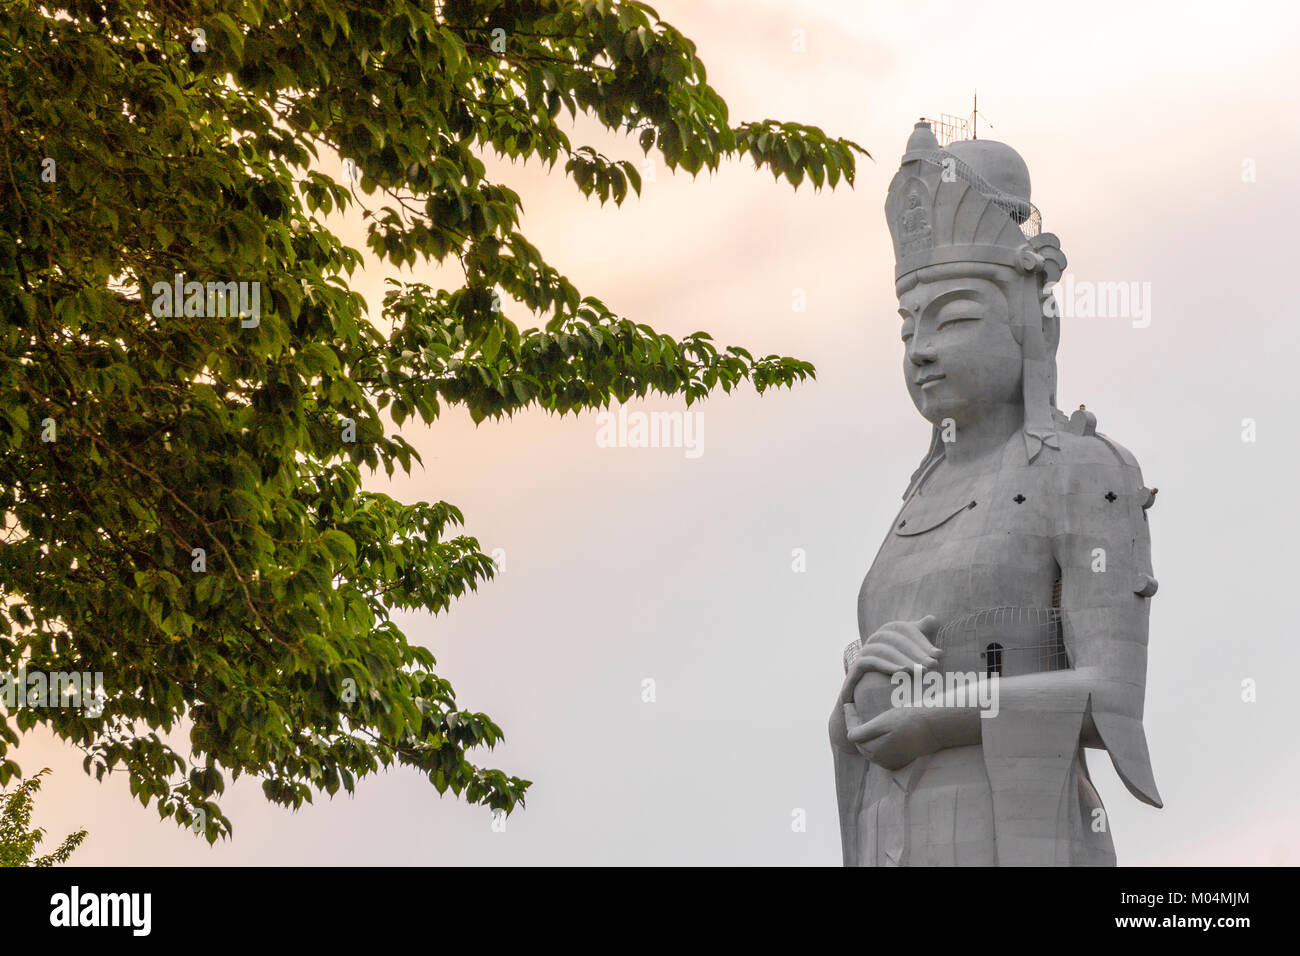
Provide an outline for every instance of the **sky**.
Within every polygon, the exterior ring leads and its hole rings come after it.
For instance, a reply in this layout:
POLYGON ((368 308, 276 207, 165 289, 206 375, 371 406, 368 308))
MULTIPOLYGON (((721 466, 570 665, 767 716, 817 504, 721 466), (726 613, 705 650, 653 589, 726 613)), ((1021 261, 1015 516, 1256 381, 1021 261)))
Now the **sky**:
MULTIPOLYGON (((813 361, 817 380, 759 397, 748 387, 703 403, 699 449, 605 447, 596 413, 561 418, 537 412, 476 426, 463 413, 403 427, 426 467, 368 485, 405 499, 455 502, 486 551, 500 549, 504 572, 442 616, 402 614, 407 637, 432 648, 464 707, 492 714, 507 740, 478 761, 534 781, 526 806, 496 830, 487 810, 442 797, 415 771, 392 771, 295 813, 267 804, 256 781, 239 781, 222 801, 235 835, 213 848, 131 799, 124 774, 97 783, 81 771, 80 754, 32 731, 17 755, 26 772, 51 766, 34 819, 55 837, 82 825, 91 831, 73 862, 94 864, 523 865, 542 864, 839 865, 840 845, 826 720, 842 681, 841 649, 856 636, 856 593, 931 435, 905 392, 884 194, 917 117, 968 113, 978 88, 980 136, 1010 143, 1027 161, 1044 230, 1059 235, 1074 283, 1137 282, 1150 316, 1067 317, 1058 354, 1060 408, 1087 404, 1102 431, 1131 450, 1160 496, 1149 516, 1159 593, 1152 600, 1145 726, 1163 810, 1131 798, 1100 751, 1088 752, 1122 865, 1300 865, 1300 771, 1287 681, 1300 671, 1294 624, 1283 621, 1300 541, 1293 477, 1300 462, 1289 414, 1300 342, 1287 278, 1299 211, 1300 17, 1289 3, 1092 3, 1083 8, 1010 4, 658 0, 656 10, 693 40, 735 122, 768 118, 806 122, 865 146, 855 189, 795 190, 740 161, 693 179, 660 166, 622 209, 587 199, 555 169, 490 160, 489 170, 524 196, 523 231, 559 269, 618 313, 676 335, 706 329, 719 342, 813 361)), ((580 120, 571 136, 618 158, 642 159, 634 143, 580 120)), ((359 284, 377 313, 387 271, 372 262, 359 284)), ((452 273, 423 265, 403 277, 454 283, 452 273)), ((682 411, 682 403, 656 397, 629 411, 682 411)), ((360 214, 339 227, 354 247, 364 247, 360 214)))

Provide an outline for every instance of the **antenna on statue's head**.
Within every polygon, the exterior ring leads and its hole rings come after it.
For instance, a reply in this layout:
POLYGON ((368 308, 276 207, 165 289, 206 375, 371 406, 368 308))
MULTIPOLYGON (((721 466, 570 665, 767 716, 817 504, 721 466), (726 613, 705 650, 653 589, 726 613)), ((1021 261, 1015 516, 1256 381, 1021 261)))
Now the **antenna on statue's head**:
MULTIPOLYGON (((975 90, 973 111, 967 119, 944 113, 937 119, 922 117, 921 122, 929 123, 941 148, 945 148, 954 142, 969 138, 973 140, 978 138, 977 124, 980 113, 978 109, 978 94, 975 90)), ((994 129, 993 125, 985 121, 989 129, 994 129)))
MULTIPOLYGON (((974 94, 973 109, 971 117, 971 125, 972 133, 971 137, 973 140, 978 138, 977 130, 978 124, 978 119, 980 112, 978 109, 978 93, 976 89, 974 94)), ((990 130, 995 129, 991 123, 988 123, 986 118, 986 124, 990 130)))

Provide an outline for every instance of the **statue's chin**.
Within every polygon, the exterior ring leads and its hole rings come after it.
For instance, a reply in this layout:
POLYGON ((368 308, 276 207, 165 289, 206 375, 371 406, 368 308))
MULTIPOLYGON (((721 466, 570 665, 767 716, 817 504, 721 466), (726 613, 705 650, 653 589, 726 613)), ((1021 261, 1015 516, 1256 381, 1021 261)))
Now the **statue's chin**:
POLYGON ((923 394, 914 397, 914 403, 920 415, 931 424, 941 429, 951 424, 960 430, 974 425, 1004 408, 1014 404, 1024 406, 1016 400, 1018 395, 1008 399, 999 401, 989 401, 982 399, 956 398, 949 396, 930 396, 923 394))
POLYGON ((929 401, 923 396, 917 406, 918 411, 922 417, 936 427, 943 428, 947 422, 961 422, 967 419, 966 413, 969 406, 965 403, 939 402, 929 401))

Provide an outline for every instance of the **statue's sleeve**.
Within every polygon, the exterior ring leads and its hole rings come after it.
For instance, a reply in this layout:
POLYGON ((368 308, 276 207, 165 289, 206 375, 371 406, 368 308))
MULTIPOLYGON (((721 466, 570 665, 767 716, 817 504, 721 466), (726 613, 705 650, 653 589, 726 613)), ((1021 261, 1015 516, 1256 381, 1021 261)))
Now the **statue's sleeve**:
POLYGON ((1140 800, 1158 807, 1162 805, 1152 772, 1143 724, 1148 635, 1149 599, 1155 592, 1147 514, 1152 495, 1144 486, 1138 463, 1127 450, 1100 435, 1078 438, 1077 455, 1067 455, 1060 467, 1062 505, 1053 546, 1061 574, 1064 638, 1073 670, 1089 675, 1086 711, 1125 786, 1140 800))

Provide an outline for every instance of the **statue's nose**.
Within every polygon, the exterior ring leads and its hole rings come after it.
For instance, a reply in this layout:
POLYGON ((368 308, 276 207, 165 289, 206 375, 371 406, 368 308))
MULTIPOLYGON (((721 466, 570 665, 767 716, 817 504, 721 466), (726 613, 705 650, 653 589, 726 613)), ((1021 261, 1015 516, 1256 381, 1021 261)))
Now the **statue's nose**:
POLYGON ((909 357, 913 364, 921 366, 933 363, 936 358, 933 343, 928 339, 922 340, 914 339, 909 350, 909 357))

